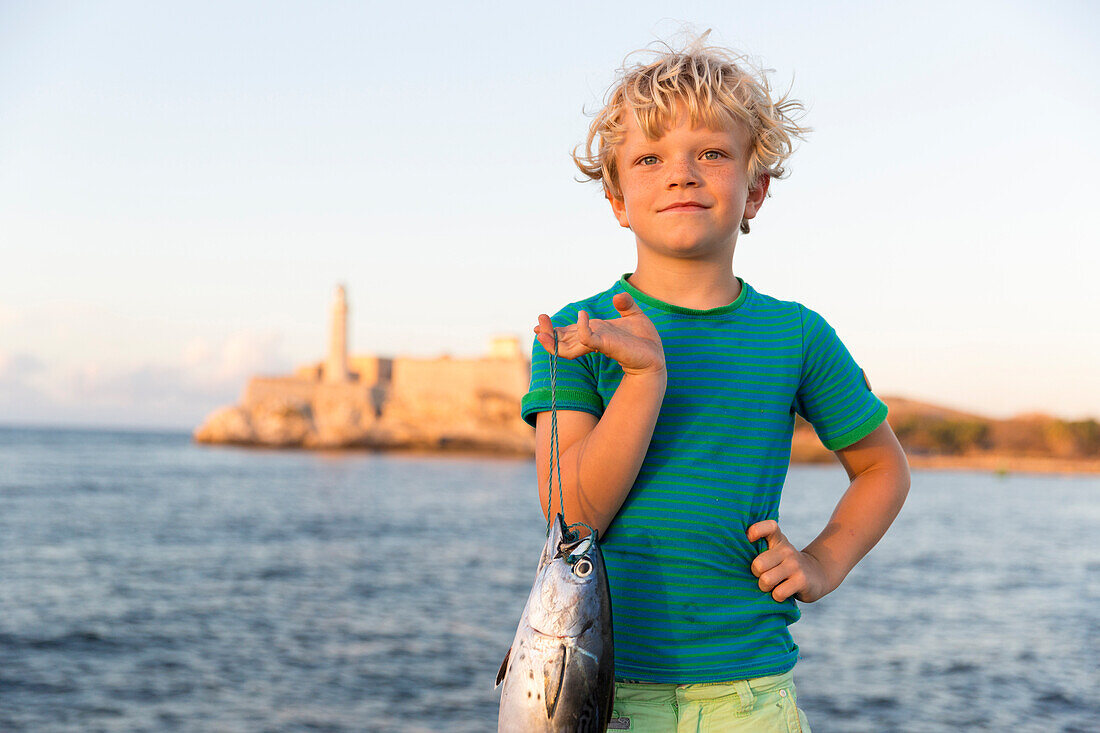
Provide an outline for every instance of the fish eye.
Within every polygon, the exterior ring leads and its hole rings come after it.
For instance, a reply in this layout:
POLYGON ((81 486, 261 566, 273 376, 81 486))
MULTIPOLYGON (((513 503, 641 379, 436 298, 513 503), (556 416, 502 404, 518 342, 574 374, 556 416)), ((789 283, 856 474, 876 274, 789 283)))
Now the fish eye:
POLYGON ((591 574, 593 567, 591 562, 585 558, 581 558, 573 565, 573 572, 577 577, 584 578, 591 574))

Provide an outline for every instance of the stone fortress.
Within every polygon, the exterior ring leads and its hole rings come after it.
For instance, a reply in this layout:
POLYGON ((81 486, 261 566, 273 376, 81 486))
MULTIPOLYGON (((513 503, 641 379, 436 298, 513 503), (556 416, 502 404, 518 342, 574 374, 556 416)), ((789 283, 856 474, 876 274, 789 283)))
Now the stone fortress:
POLYGON ((535 432, 519 417, 519 401, 528 388, 530 364, 517 336, 494 337, 485 356, 471 359, 386 357, 367 354, 349 356, 347 341, 347 302, 344 286, 337 286, 332 307, 328 355, 323 361, 299 367, 289 376, 258 376, 250 379, 242 395, 241 404, 217 409, 193 432, 196 442, 323 449, 350 448, 447 450, 456 449, 532 454, 535 432))

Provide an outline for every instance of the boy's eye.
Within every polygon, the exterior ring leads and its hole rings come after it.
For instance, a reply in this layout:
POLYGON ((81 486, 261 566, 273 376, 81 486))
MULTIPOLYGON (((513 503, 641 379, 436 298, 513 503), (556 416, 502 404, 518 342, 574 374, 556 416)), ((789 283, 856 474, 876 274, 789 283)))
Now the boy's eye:
POLYGON ((652 155, 648 155, 639 159, 639 164, 642 165, 647 166, 656 164, 658 160, 656 156, 652 155))
POLYGON ((718 160, 723 156, 721 152, 715 150, 712 150, 704 152, 703 157, 706 160, 718 160))

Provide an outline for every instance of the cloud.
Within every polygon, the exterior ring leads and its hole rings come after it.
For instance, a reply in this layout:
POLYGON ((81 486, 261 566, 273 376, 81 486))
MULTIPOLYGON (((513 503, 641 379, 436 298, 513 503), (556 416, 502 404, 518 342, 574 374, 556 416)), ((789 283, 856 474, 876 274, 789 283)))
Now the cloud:
POLYGON ((286 373, 292 365, 283 350, 281 336, 271 333, 240 332, 222 339, 195 339, 185 345, 175 360, 113 366, 101 361, 86 361, 73 365, 52 367, 34 355, 25 353, 0 353, 0 419, 36 422, 47 421, 192 427, 210 411, 221 405, 235 402, 250 376, 261 373, 286 373))
POLYGON ((40 377, 46 373, 46 364, 33 354, 23 353, 0 352, 0 417, 5 421, 18 421, 25 420, 51 402, 50 397, 45 389, 38 383, 40 377))
POLYGON ((240 385, 245 378, 260 372, 289 371, 291 365, 283 353, 281 336, 273 333, 263 334, 240 332, 218 342, 213 342, 207 339, 195 339, 186 345, 183 351, 183 367, 188 371, 189 379, 210 389, 223 389, 229 385, 240 385))
POLYGON ((45 367, 44 361, 33 355, 25 353, 0 353, 0 384, 21 384, 36 374, 41 373, 45 367))
POLYGON ((281 349, 281 339, 278 335, 241 332, 220 340, 196 339, 185 345, 177 363, 147 363, 121 369, 105 369, 96 363, 88 363, 70 373, 70 382, 73 395, 80 399, 138 406, 232 401, 249 377, 259 372, 288 371, 290 366, 281 349))

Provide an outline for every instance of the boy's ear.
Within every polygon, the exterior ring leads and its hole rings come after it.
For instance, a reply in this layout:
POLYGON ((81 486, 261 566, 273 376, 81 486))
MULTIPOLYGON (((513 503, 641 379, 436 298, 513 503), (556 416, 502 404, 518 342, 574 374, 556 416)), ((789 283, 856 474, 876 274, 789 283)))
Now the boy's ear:
POLYGON ((605 188, 605 196, 610 204, 614 214, 621 227, 628 228, 630 227, 626 212, 625 200, 621 198, 617 198, 612 194, 610 190, 605 188))
POLYGON ((771 178, 767 171, 758 175, 754 185, 748 192, 748 196, 746 202, 744 216, 745 219, 751 219, 755 217, 762 205, 765 198, 766 198, 771 178))

